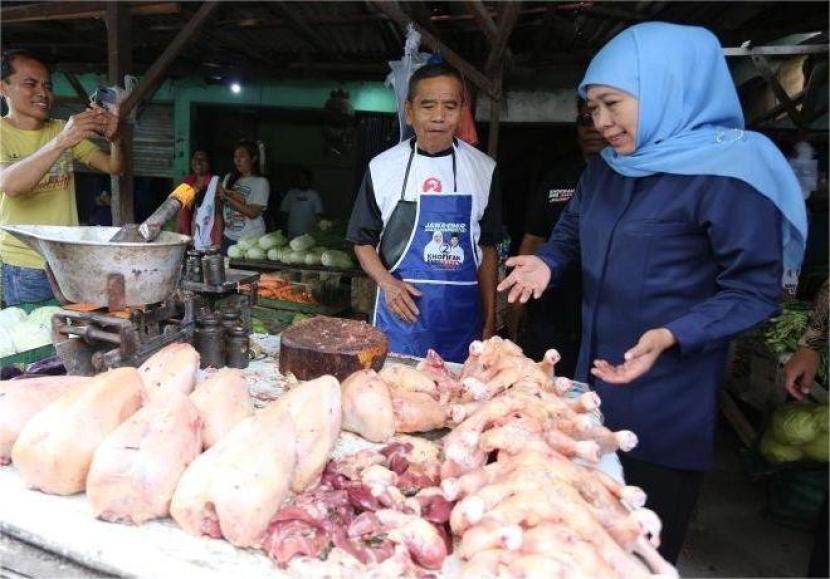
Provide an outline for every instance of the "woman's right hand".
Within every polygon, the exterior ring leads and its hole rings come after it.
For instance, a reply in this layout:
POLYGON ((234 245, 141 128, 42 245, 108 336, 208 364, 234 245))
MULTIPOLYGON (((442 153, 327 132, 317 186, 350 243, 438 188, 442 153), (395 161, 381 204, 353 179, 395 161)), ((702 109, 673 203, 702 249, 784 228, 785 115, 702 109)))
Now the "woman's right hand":
POLYGON ((525 303, 532 297, 538 299, 547 287, 551 277, 551 270, 540 258, 530 255, 522 255, 509 258, 506 262, 507 267, 513 267, 512 272, 496 287, 499 292, 509 290, 508 303, 515 303, 518 299, 519 303, 525 303))
POLYGON ((818 352, 806 347, 799 347, 790 359, 785 365, 784 369, 786 390, 796 399, 801 400, 806 395, 811 392, 814 380, 817 373, 820 362, 820 356, 818 352))

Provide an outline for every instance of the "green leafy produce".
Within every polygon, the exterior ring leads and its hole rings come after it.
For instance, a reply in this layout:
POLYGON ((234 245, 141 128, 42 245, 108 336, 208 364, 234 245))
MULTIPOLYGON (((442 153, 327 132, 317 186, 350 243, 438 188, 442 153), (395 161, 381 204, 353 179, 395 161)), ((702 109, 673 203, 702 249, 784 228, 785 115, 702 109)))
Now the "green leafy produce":
POLYGON ((267 327, 263 321, 257 318, 252 318, 252 329, 253 333, 263 334, 268 333, 267 327))
POLYGON ((782 314, 771 321, 765 335, 767 345, 777 354, 793 353, 797 348, 799 341, 807 328, 809 317, 809 305, 803 302, 792 300, 782 304, 782 314))
POLYGON ((813 405, 800 403, 784 404, 774 411, 771 418, 771 430, 775 439, 783 444, 797 446, 812 441, 820 433, 813 410, 813 405))
POLYGON ((826 432, 821 432, 816 438, 801 447, 806 457, 812 460, 822 462, 828 462, 828 458, 830 458, 830 435, 826 432))
POLYGON ((804 453, 799 447, 782 444, 775 439, 769 429, 762 437, 760 445, 760 453, 771 462, 778 464, 781 463, 797 461, 803 457, 804 453))
POLYGON ((34 322, 51 330, 51 323, 53 315, 62 309, 56 306, 44 306, 35 309, 28 315, 28 321, 34 322))
POLYGON ((22 352, 50 344, 52 342, 50 330, 36 323, 27 320, 18 324, 11 329, 11 336, 16 352, 22 352))
POLYGON ((252 246, 247 249, 245 253, 246 259, 255 260, 262 260, 266 258, 266 252, 261 248, 257 245, 258 246, 252 246))
POLYGON ((4 309, 0 310, 0 327, 6 328, 10 328, 15 325, 26 320, 28 316, 22 308, 12 306, 4 309))
POLYGON ((260 237, 257 243, 262 249, 267 251, 274 248, 286 245, 288 242, 280 229, 278 231, 266 234, 260 237))
POLYGON ((827 433, 830 429, 830 412, 830 406, 823 404, 814 406, 813 414, 816 426, 820 432, 827 433))
POLYGON ((11 332, 0 326, 0 358, 12 355, 16 353, 15 347, 12 339, 11 332))
POLYGON ((318 229, 322 231, 325 231, 330 229, 333 227, 334 223, 333 221, 326 219, 321 219, 318 223, 318 229))
POLYGON ((310 234, 305 234, 294 238, 291 240, 289 244, 292 250, 297 251, 305 251, 311 248, 316 244, 316 240, 310 234))
POLYGON ((231 245, 228 249, 228 256, 233 259, 240 259, 244 258, 244 248, 237 244, 231 245))
POLYGON ((239 239, 237 243, 242 250, 246 250, 251 247, 258 243, 259 236, 252 236, 248 235, 239 239))
POLYGON ((321 255, 316 253, 308 252, 305 257, 305 265, 321 265, 321 255))
POLYGON ((280 257, 279 249, 277 248, 273 248, 268 250, 266 254, 266 258, 271 261, 280 261, 280 257))
POLYGON ((348 268, 352 268, 354 265, 350 255, 343 251, 337 250, 330 250, 323 253, 321 257, 321 264, 327 267, 348 268))

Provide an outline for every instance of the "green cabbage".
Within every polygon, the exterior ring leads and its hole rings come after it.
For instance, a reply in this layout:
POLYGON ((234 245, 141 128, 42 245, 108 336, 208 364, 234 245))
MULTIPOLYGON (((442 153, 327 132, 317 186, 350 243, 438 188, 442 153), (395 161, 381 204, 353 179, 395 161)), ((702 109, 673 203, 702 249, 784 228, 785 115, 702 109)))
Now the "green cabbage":
POLYGON ((58 312, 62 308, 55 306, 42 306, 44 307, 37 308, 30 313, 28 317, 28 321, 34 322, 51 330, 51 321, 54 314, 58 312))
POLYGON ((320 231, 325 231, 331 228, 334 224, 334 222, 330 220, 326 219, 321 219, 318 223, 318 227, 320 231))
POLYGON ((21 308, 13 306, 0 310, 0 327, 6 328, 8 329, 27 319, 27 313, 21 308))
POLYGON ((830 454, 830 437, 826 431, 818 435, 815 439, 801 447, 806 457, 812 460, 822 462, 827 462, 830 454))
POLYGON ((321 257, 319 254, 308 252, 305 257, 305 265, 320 265, 321 261, 321 257))
POLYGON ((26 321, 16 325, 11 332, 11 336, 16 352, 22 352, 50 344, 52 342, 50 330, 34 322, 26 321))
POLYGON ((818 435, 819 430, 813 410, 813 405, 800 403, 782 405, 773 412, 771 420, 771 433, 779 443, 786 445, 799 446, 811 441, 818 435))
POLYGON ((239 239, 237 242, 241 249, 246 250, 251 247, 257 244, 259 236, 249 234, 239 239))
POLYGON ((321 259, 322 266, 331 267, 343 268, 347 269, 353 267, 353 263, 351 257, 346 252, 338 250, 328 250, 322 254, 321 259))
POLYGON ((291 240, 289 244, 292 250, 297 251, 305 251, 313 247, 316 243, 315 239, 309 234, 305 234, 294 238, 291 240))
POLYGON ((240 245, 236 244, 237 245, 232 245, 228 247, 228 257, 235 259, 242 259, 244 256, 244 249, 240 245))
POLYGON ((772 463, 780 463, 797 461, 802 458, 803 452, 799 447, 781 444, 773 436, 770 430, 764 433, 761 440, 759 449, 762 455, 772 463))
POLYGON ((823 405, 816 405, 813 409, 813 416, 817 427, 820 432, 827 433, 830 431, 830 407, 827 405, 821 404, 823 405))
POLYGON ((286 245, 287 241, 282 232, 278 230, 278 231, 266 234, 260 237, 257 242, 258 246, 264 250, 268 250, 286 245))
POLYGON ((264 250, 257 245, 249 247, 245 252, 246 259, 255 260, 262 260, 266 258, 266 254, 264 250))
POLYGON ((4 328, 0 327, 0 358, 1 358, 15 354, 16 352, 13 340, 10 332, 4 328))
POLYGON ((266 258, 271 261, 277 261, 281 260, 279 258, 280 252, 279 248, 272 248, 267 251, 266 258))

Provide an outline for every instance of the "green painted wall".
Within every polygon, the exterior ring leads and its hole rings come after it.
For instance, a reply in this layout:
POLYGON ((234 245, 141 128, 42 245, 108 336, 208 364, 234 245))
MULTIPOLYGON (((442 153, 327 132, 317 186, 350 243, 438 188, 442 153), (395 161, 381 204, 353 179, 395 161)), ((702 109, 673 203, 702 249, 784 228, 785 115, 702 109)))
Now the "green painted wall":
MULTIPOLYGON (((225 85, 208 85, 195 76, 166 81, 154 95, 153 102, 172 102, 174 109, 175 136, 174 169, 176 176, 188 173, 189 155, 193 130, 192 107, 196 104, 213 104, 230 105, 237 104, 291 108, 322 108, 332 90, 341 88, 349 92, 351 103, 357 111, 394 113, 396 109, 393 91, 381 82, 354 82, 340 83, 333 81, 264 81, 252 84, 245 84, 239 94, 233 94, 225 85)), ((73 97, 77 95, 62 74, 57 73, 52 76, 57 96, 73 97)), ((77 76, 88 93, 93 92, 98 85, 106 82, 106 75, 85 74, 77 76)))

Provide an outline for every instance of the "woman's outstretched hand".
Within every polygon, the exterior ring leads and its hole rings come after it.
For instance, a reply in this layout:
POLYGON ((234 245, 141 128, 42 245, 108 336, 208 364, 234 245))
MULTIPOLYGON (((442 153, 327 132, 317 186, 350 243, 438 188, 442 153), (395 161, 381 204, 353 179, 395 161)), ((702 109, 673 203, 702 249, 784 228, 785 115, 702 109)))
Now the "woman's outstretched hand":
POLYGON ((522 255, 509 258, 506 262, 507 267, 513 267, 512 272, 496 287, 499 292, 510 290, 508 296, 508 303, 518 302, 525 303, 532 297, 538 299, 547 287, 551 277, 551 270, 541 259, 535 256, 522 255))
POLYGON ((614 366, 604 360, 595 360, 591 372, 593 376, 609 384, 626 384, 647 373, 652 367, 662 352, 676 344, 676 337, 665 327, 646 331, 635 346, 625 353, 623 365, 614 366))

